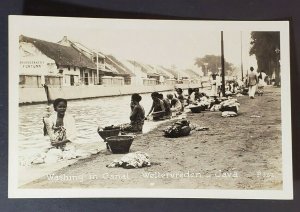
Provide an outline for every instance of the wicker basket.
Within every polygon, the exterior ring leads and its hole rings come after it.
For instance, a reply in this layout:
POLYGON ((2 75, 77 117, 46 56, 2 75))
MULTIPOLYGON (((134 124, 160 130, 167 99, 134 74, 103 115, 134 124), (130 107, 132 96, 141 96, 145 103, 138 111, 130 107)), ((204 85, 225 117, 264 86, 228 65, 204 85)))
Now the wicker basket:
POLYGON ((119 136, 116 136, 108 137, 106 140, 112 152, 112 153, 117 154, 121 154, 128 153, 131 145, 133 141, 134 138, 132 136, 128 136, 123 135, 119 136))
POLYGON ((165 114, 165 112, 159 112, 161 111, 157 112, 153 112, 152 114, 153 120, 158 120, 163 119, 163 118, 165 114))
POLYGON ((107 129, 103 128, 105 129, 100 128, 100 130, 98 127, 98 133, 103 140, 106 141, 107 138, 112 136, 116 136, 119 135, 121 129, 119 128, 121 127, 113 127, 109 129, 107 129))
POLYGON ((225 111, 231 111, 237 113, 238 111, 237 112, 237 107, 235 106, 226 106, 221 108, 220 107, 220 111, 224 112, 225 111))
POLYGON ((191 112, 194 113, 202 113, 200 112, 205 110, 205 106, 201 106, 203 105, 199 106, 196 106, 190 107, 191 112))

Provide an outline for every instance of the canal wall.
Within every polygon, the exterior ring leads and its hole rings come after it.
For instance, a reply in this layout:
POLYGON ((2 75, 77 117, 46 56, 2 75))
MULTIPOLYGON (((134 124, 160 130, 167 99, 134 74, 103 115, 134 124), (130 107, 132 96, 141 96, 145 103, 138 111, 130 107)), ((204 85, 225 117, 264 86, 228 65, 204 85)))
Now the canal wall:
MULTIPOLYGON (((68 100, 82 99, 104 97, 125 95, 129 95, 135 93, 150 93, 155 92, 170 91, 174 90, 175 86, 179 88, 186 89, 191 87, 193 88, 202 86, 198 84, 178 84, 176 85, 163 85, 147 86, 139 85, 141 86, 133 85, 127 85, 117 86, 115 85, 111 86, 105 85, 83 86, 54 87, 48 87, 50 100, 53 100, 57 98, 64 98, 68 100)), ((47 102, 47 96, 44 88, 19 88, 19 104, 30 104, 47 102)))

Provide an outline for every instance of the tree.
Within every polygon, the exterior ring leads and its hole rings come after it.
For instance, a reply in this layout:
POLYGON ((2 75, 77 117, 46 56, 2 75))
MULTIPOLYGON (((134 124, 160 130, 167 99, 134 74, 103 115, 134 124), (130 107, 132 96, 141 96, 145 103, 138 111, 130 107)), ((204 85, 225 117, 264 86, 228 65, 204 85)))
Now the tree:
MULTIPOLYGON (((221 66, 221 56, 211 55, 206 55, 202 58, 195 58, 195 63, 193 63, 199 67, 203 67, 202 68, 204 75, 204 76, 208 76, 207 75, 208 70, 214 74, 214 73, 218 73, 221 66)), ((231 75, 233 70, 233 64, 229 63, 225 61, 225 71, 226 69, 227 73, 225 73, 231 75), (230 71, 227 71, 228 69, 230 71)))
POLYGON ((252 41, 249 43, 252 45, 249 52, 249 55, 255 55, 257 60, 258 67, 258 71, 259 71, 263 70, 267 75, 271 76, 275 70, 275 84, 278 85, 280 84, 280 67, 279 63, 280 57, 280 53, 278 50, 276 53, 276 49, 279 50, 280 48, 280 33, 278 32, 251 32, 251 37, 252 41))

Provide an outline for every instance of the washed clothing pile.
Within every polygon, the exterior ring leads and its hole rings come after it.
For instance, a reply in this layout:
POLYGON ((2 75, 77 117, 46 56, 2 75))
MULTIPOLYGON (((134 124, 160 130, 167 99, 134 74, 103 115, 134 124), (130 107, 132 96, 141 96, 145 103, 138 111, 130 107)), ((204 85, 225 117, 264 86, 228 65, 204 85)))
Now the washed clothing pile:
POLYGON ((217 104, 213 105, 210 109, 210 111, 213 111, 211 112, 216 111, 220 111, 221 105, 220 104, 217 104))
POLYGON ((222 115, 220 116, 225 117, 233 117, 237 116, 237 113, 232 111, 226 111, 222 112, 222 115))
POLYGON ((59 148, 51 148, 47 151, 35 154, 35 155, 30 158, 28 158, 23 162, 29 165, 34 164, 51 164, 59 162, 59 161, 68 160, 79 158, 83 159, 86 158, 90 157, 92 155, 100 153, 100 149, 95 149, 87 151, 77 149, 69 143, 63 149, 59 148))
POLYGON ((220 111, 224 112, 225 111, 232 111, 236 113, 238 113, 240 105, 237 100, 238 99, 229 99, 227 100, 220 103, 221 108, 220 106, 220 111))
POLYGON ((114 160, 111 164, 107 165, 108 168, 121 167, 128 169, 137 168, 147 167, 151 166, 150 160, 148 154, 143 152, 138 151, 138 152, 126 154, 126 155, 119 159, 114 160))
POLYGON ((232 96, 234 94, 230 91, 225 91, 225 96, 232 96))
POLYGON ((189 121, 184 119, 185 120, 178 121, 172 125, 168 127, 164 130, 164 136, 167 137, 174 138, 179 137, 186 136, 190 134, 191 128, 189 125, 190 123, 189 121))

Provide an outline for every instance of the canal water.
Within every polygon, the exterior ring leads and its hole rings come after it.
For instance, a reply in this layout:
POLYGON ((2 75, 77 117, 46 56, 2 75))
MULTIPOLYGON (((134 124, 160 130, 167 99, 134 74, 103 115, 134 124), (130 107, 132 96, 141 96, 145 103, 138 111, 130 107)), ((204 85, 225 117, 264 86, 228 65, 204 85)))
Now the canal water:
MULTIPOLYGON (((116 125, 129 122, 131 95, 126 96, 108 97, 80 100, 73 100, 68 102, 67 112, 73 115, 76 121, 77 135, 77 139, 76 143, 85 144, 99 142, 99 145, 103 145, 100 147, 104 149, 104 142, 98 134, 97 131, 98 126, 105 127, 105 126, 116 125)), ((47 113, 48 104, 38 104, 36 105, 25 105, 19 107, 19 159, 27 158, 48 148, 50 145, 49 137, 43 135, 43 124, 42 119, 47 113)), ((144 108, 147 116, 152 104, 151 94, 142 94, 142 99, 140 103, 144 108)), ((147 132, 156 126, 158 122, 145 121, 144 132, 147 132)), ((163 92, 165 97, 167 93, 174 93, 172 92, 163 92)), ((52 104, 50 107, 53 110, 52 104)))

